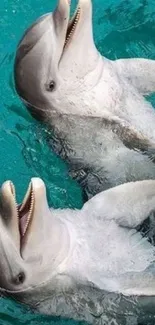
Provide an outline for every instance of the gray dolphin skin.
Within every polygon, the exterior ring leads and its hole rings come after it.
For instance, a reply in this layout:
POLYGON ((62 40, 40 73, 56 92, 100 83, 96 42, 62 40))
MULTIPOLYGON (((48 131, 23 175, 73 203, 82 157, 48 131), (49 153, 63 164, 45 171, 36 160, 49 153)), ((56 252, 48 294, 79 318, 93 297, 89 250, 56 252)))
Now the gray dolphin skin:
POLYGON ((79 181, 89 198, 101 191, 126 182, 155 178, 155 167, 154 163, 155 149, 155 113, 153 107, 144 97, 155 91, 155 61, 144 59, 120 59, 113 61, 101 56, 94 43, 92 20, 92 0, 79 0, 75 13, 70 21, 70 3, 66 0, 59 0, 57 7, 54 12, 42 16, 26 31, 18 46, 14 66, 15 87, 20 97, 34 117, 48 124, 54 134, 50 144, 57 154, 69 162, 71 176, 79 181))
POLYGON ((0 290, 3 294, 14 298, 18 301, 31 307, 35 311, 40 313, 86 321, 92 324, 116 324, 120 325, 129 324, 138 324, 143 321, 154 319, 155 313, 155 247, 142 237, 135 227, 142 223, 155 208, 155 180, 150 180, 127 183, 99 193, 83 205, 82 210, 60 209, 49 208, 46 195, 46 188, 44 182, 39 178, 32 178, 23 202, 19 205, 17 204, 15 187, 11 181, 5 181, 0 190, 0 290))

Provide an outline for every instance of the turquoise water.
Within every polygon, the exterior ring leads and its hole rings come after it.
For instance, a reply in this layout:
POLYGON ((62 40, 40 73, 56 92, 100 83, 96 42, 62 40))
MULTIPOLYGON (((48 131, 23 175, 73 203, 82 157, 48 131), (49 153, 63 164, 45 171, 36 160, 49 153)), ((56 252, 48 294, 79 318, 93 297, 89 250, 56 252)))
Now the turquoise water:
MULTIPOLYGON (((16 94, 13 87, 13 80, 12 71, 15 48, 24 30, 39 16, 50 11, 55 7, 56 1, 42 0, 28 0, 24 1, 18 0, 0 0, 0 92, 1 96, 0 115, 0 184, 7 179, 11 179, 16 186, 18 199, 21 200, 31 177, 36 176, 40 176, 47 184, 49 203, 56 207, 80 207, 82 204, 82 195, 79 186, 67 176, 67 165, 54 155, 45 143, 49 133, 40 124, 33 120, 21 103, 16 94)), ((94 27, 95 41, 102 54, 110 58, 140 56, 148 58, 155 58, 155 11, 154 0, 123 1, 121 0, 93 0, 94 8, 94 27)), ((0 324, 45 324, 70 324, 75 322, 62 321, 48 317, 37 316, 30 313, 22 307, 7 299, 0 299, 0 324)))

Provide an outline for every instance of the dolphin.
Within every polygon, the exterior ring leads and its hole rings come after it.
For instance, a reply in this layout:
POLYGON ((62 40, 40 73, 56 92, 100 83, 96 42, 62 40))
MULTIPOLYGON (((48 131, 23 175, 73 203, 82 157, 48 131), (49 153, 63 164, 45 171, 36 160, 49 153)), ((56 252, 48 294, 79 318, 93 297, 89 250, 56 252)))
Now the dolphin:
POLYGON ((70 4, 68 0, 59 0, 57 7, 53 12, 42 16, 27 29, 17 47, 14 66, 14 77, 16 91, 33 116, 47 124, 52 131, 50 144, 54 151, 69 163, 71 176, 79 181, 88 199, 99 192, 126 182, 148 179, 155 179, 155 167, 154 163, 155 149, 155 112, 151 104, 143 97, 155 92, 155 60, 139 58, 110 60, 106 57, 102 57, 94 43, 92 20, 92 0, 79 0, 73 16, 70 20, 70 4))
POLYGON ((85 203, 80 210, 66 209, 57 209, 49 208, 46 193, 46 186, 41 178, 32 178, 22 203, 18 204, 16 198, 16 189, 11 181, 7 181, 2 184, 0 192, 0 290, 3 295, 9 296, 30 307, 35 311, 40 313, 71 318, 77 320, 84 320, 92 324, 107 324, 113 323, 121 325, 128 323, 129 317, 132 324, 155 316, 155 247, 145 239, 141 235, 136 229, 155 208, 155 180, 148 180, 126 183, 100 193, 85 203))

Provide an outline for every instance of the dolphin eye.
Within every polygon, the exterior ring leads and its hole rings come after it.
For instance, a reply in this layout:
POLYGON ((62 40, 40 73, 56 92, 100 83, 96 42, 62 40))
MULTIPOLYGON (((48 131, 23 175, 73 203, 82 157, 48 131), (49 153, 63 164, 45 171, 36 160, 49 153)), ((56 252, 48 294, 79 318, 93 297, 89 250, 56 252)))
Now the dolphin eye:
POLYGON ((56 85, 55 81, 51 80, 48 85, 48 89, 46 90, 50 91, 53 91, 54 90, 56 85))
POLYGON ((24 272, 20 272, 13 280, 14 284, 19 285, 19 284, 23 284, 25 280, 25 273, 24 272))

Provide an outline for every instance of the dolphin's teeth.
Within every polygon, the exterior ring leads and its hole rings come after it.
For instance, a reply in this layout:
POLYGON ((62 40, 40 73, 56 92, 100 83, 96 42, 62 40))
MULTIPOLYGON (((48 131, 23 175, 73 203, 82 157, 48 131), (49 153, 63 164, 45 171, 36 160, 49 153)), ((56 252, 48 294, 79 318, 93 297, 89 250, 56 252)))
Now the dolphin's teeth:
POLYGON ((30 194, 32 190, 32 187, 31 182, 28 187, 27 191, 22 203, 19 208, 19 212, 22 212, 20 211, 24 210, 25 207, 29 198, 30 194))
POLYGON ((72 26, 70 32, 69 30, 69 34, 67 34, 67 35, 64 47, 66 47, 69 41, 75 30, 80 17, 80 8, 78 8, 77 11, 76 15, 73 22, 72 21, 72 26))
POLYGON ((34 196, 33 189, 31 192, 30 205, 29 211, 26 221, 23 231, 22 235, 24 236, 26 232, 29 225, 29 223, 32 217, 34 204, 34 196))
POLYGON ((10 188, 13 195, 16 206, 17 213, 17 217, 19 220, 19 215, 18 204, 16 200, 16 193, 14 184, 10 181, 10 188))
POLYGON ((27 192, 23 201, 23 202, 19 208, 19 218, 20 232, 22 237, 24 237, 26 233, 30 222, 32 218, 34 205, 34 199, 35 201, 33 190, 31 182, 28 188, 27 192))

